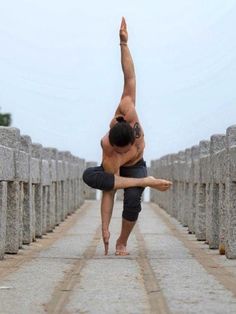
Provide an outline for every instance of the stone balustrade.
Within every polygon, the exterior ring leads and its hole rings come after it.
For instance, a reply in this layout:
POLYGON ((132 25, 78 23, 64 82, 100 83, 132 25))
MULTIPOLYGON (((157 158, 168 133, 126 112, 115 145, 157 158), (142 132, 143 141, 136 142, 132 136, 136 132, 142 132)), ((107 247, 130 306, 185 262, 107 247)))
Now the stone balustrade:
POLYGON ((85 160, 74 156, 68 151, 59 151, 54 148, 45 148, 40 144, 32 143, 30 136, 21 135, 19 129, 8 127, 0 127, 0 259, 3 259, 5 253, 17 253, 23 244, 29 244, 47 233, 52 231, 61 222, 83 204, 85 196, 85 186, 82 180, 82 174, 85 168, 85 160))
MULTIPOLYGON (((85 184, 85 196, 84 196, 86 200, 96 200, 97 198, 97 190, 95 189, 90 188, 89 186, 85 184)), ((86 169, 91 167, 95 167, 97 166, 97 162, 89 161, 90 162, 86 162, 86 169)))
POLYGON ((220 134, 212 135, 209 141, 205 140, 201 141, 196 145, 174 154, 167 155, 151 162, 150 173, 154 176, 172 181, 173 185, 168 191, 162 192, 152 189, 150 195, 151 201, 156 203, 170 214, 181 222, 183 226, 188 227, 189 233, 195 234, 197 240, 206 241, 210 249, 218 249, 221 254, 225 254, 229 258, 236 258, 236 124, 226 129, 226 134, 220 134))

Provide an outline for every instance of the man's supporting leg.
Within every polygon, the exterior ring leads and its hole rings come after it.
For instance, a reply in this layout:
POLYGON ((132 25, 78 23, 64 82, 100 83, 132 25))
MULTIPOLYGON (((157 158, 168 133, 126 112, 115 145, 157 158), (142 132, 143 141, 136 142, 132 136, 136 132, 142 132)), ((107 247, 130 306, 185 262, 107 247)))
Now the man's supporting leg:
MULTIPOLYGON (((116 245, 116 255, 120 255, 124 256, 130 254, 126 250, 127 242, 130 234, 138 218, 139 214, 141 210, 141 200, 144 188, 140 187, 133 187, 124 189, 124 200, 123 204, 122 223, 120 236, 117 240, 116 245)), ((146 169, 128 169, 130 170, 122 171, 125 174, 129 173, 133 175, 136 176, 146 175, 146 169)))
POLYGON ((124 256, 129 254, 126 250, 127 242, 130 234, 136 222, 137 221, 129 221, 123 218, 122 219, 122 223, 121 232, 119 238, 117 239, 116 246, 116 255, 124 256))
POLYGON ((102 195, 101 206, 101 211, 102 227, 102 231, 103 239, 105 250, 105 255, 107 255, 108 254, 109 240, 110 237, 109 226, 112 214, 114 202, 114 198, 116 191, 114 190, 110 191, 103 191, 102 195))

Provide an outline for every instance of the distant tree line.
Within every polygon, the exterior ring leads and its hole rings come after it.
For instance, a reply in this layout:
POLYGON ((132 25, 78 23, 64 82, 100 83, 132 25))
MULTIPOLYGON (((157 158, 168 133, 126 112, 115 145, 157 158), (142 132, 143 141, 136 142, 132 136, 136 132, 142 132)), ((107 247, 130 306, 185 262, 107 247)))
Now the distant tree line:
POLYGON ((11 118, 11 114, 9 113, 0 113, 0 126, 10 126, 12 121, 11 118))

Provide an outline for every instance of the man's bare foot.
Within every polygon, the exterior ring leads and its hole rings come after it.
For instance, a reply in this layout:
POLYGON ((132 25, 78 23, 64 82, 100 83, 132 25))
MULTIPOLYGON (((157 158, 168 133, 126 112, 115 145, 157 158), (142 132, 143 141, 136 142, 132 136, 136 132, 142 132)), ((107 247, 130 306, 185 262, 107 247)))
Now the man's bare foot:
POLYGON ((118 256, 126 256, 130 254, 131 253, 127 252, 126 247, 127 246, 123 244, 118 242, 117 240, 116 245, 116 250, 115 255, 118 256))
POLYGON ((172 184, 172 182, 167 180, 161 179, 156 179, 156 178, 152 176, 149 176, 145 178, 147 181, 148 186, 155 189, 162 191, 165 191, 169 189, 172 184))

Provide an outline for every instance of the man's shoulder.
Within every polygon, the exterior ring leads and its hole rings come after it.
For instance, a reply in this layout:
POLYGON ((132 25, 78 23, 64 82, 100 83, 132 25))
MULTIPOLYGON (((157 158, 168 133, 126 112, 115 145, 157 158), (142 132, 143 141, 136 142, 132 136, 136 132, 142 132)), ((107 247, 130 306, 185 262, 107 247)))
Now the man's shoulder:
POLYGON ((101 145, 103 152, 104 153, 108 155, 112 154, 113 150, 113 149, 109 141, 109 138, 107 133, 101 140, 101 145))

